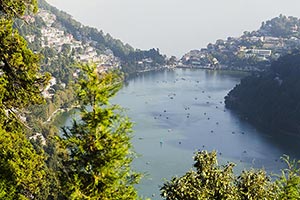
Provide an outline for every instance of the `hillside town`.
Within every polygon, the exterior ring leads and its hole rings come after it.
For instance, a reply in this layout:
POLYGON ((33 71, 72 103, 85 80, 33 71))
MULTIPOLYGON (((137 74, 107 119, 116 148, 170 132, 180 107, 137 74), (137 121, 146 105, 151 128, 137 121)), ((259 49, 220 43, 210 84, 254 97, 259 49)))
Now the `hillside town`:
POLYGON ((225 40, 220 39, 215 42, 215 44, 208 44, 207 47, 199 50, 192 50, 184 55, 177 66, 182 67, 207 68, 214 69, 230 69, 248 71, 261 71, 265 69, 270 65, 272 61, 277 60, 280 56, 299 48, 300 44, 299 30, 299 20, 289 17, 281 16, 265 23, 262 26, 258 31, 248 32, 247 31, 240 37, 229 37, 225 40), (276 23, 279 19, 287 24, 284 28, 285 33, 280 32, 280 34, 275 34, 280 29, 276 23))
MULTIPOLYGON (((113 52, 109 49, 105 50, 104 53, 100 52, 93 47, 88 41, 84 43, 75 39, 72 34, 67 33, 64 31, 52 25, 56 22, 56 16, 48 11, 40 9, 36 17, 29 16, 25 16, 26 23, 34 23, 37 16, 41 18, 45 25, 39 29, 41 34, 40 36, 34 35, 26 35, 25 37, 29 43, 33 43, 37 39, 40 43, 41 47, 44 48, 48 47, 54 50, 59 54, 61 53, 64 47, 68 47, 70 54, 70 58, 76 62, 85 63, 95 63, 100 74, 108 70, 117 69, 121 69, 121 64, 120 59, 114 56, 113 52)), ((52 74, 49 84, 42 93, 45 98, 52 98, 55 93, 54 87, 58 84, 62 87, 66 87, 66 83, 57 80, 57 78, 52 74)), ((79 77, 78 76, 78 71, 76 71, 71 75, 75 78, 79 77)), ((59 59, 56 55, 53 59, 59 59)))
MULTIPOLYGON (((83 44, 83 42, 78 40, 74 39, 73 35, 64 32, 64 31, 57 28, 52 25, 56 20, 56 16, 46 10, 40 9, 37 15, 39 17, 43 20, 46 26, 41 28, 41 45, 44 49, 44 47, 48 47, 56 49, 58 53, 61 51, 64 45, 68 45, 71 51, 75 50, 76 53, 72 55, 75 60, 82 63, 90 63, 92 62, 97 64, 99 71, 105 71, 111 69, 120 68, 121 64, 119 59, 113 55, 112 51, 108 49, 104 53, 99 53, 95 48, 91 46, 89 42, 83 44)), ((29 42, 33 42, 36 36, 34 35, 27 35, 26 38, 29 42)), ((30 18, 30 22, 34 22, 34 18, 30 18)))

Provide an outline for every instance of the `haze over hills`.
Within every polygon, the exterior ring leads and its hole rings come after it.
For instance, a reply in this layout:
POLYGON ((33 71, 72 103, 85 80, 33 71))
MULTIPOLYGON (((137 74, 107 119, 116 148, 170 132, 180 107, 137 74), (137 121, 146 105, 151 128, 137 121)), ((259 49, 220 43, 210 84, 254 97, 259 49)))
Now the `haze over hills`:
POLYGON ((191 49, 197 49, 205 47, 208 43, 213 42, 217 39, 225 39, 229 36, 236 37, 240 36, 245 30, 249 31, 258 29, 262 21, 265 21, 281 14, 288 16, 300 17, 299 12, 300 2, 296 0, 253 0, 249 1, 235 0, 226 1, 214 0, 207 1, 205 0, 154 0, 150 1, 130 0, 123 1, 115 0, 89 0, 82 4, 82 0, 46 0, 50 3, 60 9, 68 12, 78 20, 84 24, 99 28, 121 40, 141 49, 147 49, 155 47, 159 47, 161 51, 169 56, 174 55, 179 58, 191 49))

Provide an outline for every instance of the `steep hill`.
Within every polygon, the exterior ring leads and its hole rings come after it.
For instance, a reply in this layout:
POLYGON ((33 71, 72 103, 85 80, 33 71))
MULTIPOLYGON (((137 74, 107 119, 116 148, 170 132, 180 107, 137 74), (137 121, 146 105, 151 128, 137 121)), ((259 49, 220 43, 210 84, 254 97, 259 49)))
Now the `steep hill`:
POLYGON ((298 51, 297 53, 289 54, 280 58, 272 64, 270 70, 260 73, 254 74, 243 79, 240 84, 235 87, 225 98, 226 107, 227 107, 236 111, 249 121, 262 128, 271 130, 275 133, 286 133, 300 135, 300 55, 298 51))
POLYGON ((161 67, 165 64, 165 56, 161 55, 158 49, 143 50, 135 49, 128 44, 124 44, 119 40, 114 38, 110 35, 91 27, 86 26, 75 20, 72 16, 65 12, 61 11, 47 3, 45 0, 39 0, 39 11, 37 15, 33 16, 27 16, 23 19, 28 22, 20 21, 16 23, 16 26, 20 32, 29 42, 29 46, 37 52, 41 53, 48 59, 53 58, 60 53, 69 54, 74 61, 79 62, 88 62, 93 61, 106 70, 109 68, 119 68, 126 73, 132 73, 145 70, 155 69, 161 67))
POLYGON ((127 74, 150 70, 155 70, 164 67, 166 61, 165 56, 161 55, 158 49, 143 50, 135 49, 129 45, 123 43, 119 40, 94 28, 83 25, 77 21, 70 15, 50 5, 44 0, 39 0, 39 12, 35 15, 25 15, 22 20, 16 20, 14 25, 19 31, 19 32, 27 41, 29 48, 36 53, 41 55, 41 68, 43 72, 48 72, 52 75, 50 83, 42 93, 45 98, 47 103, 29 108, 29 112, 26 115, 28 124, 33 128, 35 132, 42 133, 47 138, 50 128, 42 129, 35 124, 50 125, 55 118, 55 114, 68 110, 74 106, 75 95, 73 83, 78 76, 78 70, 73 66, 79 63, 88 63, 92 62, 96 64, 98 71, 112 70, 118 69, 127 74))

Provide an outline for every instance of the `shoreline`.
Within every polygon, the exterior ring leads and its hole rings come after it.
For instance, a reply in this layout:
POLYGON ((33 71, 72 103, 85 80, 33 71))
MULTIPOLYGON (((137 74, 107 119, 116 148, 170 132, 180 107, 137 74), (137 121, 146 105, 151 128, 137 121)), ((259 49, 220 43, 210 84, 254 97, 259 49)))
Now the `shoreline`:
POLYGON ((225 65, 221 65, 220 67, 201 66, 189 65, 178 65, 174 68, 190 69, 203 69, 215 71, 233 71, 249 73, 257 72, 261 72, 263 70, 251 70, 243 69, 231 68, 225 65))

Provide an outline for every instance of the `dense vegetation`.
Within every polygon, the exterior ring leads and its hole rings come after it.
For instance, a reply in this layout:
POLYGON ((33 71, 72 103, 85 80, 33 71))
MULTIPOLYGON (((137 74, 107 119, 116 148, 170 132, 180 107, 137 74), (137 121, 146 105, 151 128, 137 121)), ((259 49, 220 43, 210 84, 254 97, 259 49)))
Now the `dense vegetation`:
POLYGON ((268 176, 264 170, 255 170, 243 171, 238 176, 233 173, 234 164, 230 163, 220 167, 217 162, 216 152, 209 153, 205 151, 197 152, 194 158, 195 163, 194 166, 196 170, 191 170, 181 177, 175 177, 170 181, 166 182, 161 189, 161 196, 168 200, 197 200, 201 199, 228 200, 250 200, 263 199, 268 200, 285 199, 299 199, 300 195, 300 176, 298 163, 289 160, 288 157, 282 158, 289 164, 289 168, 283 171, 282 175, 276 177, 275 176, 273 182, 270 176, 268 176))
POLYGON ((252 35, 264 35, 277 37, 284 38, 289 38, 293 37, 300 38, 300 34, 298 30, 300 26, 300 21, 298 18, 290 16, 288 17, 281 14, 281 15, 265 22, 263 22, 260 28, 257 33, 253 32, 252 35))
POLYGON ((235 110, 244 117, 258 126, 266 129, 270 129, 275 133, 288 133, 298 135, 300 134, 300 82, 299 78, 300 74, 300 53, 293 53, 280 58, 279 60, 273 63, 270 70, 264 72, 251 75, 241 80, 241 83, 234 88, 225 98, 225 102, 227 107, 235 110))
POLYGON ((137 193, 133 185, 139 182, 139 174, 132 172, 130 168, 134 155, 131 150, 130 135, 132 124, 127 118, 123 116, 120 108, 116 105, 110 105, 109 102, 110 97, 114 96, 121 86, 122 81, 122 77, 117 74, 112 73, 108 74, 97 74, 95 66, 84 66, 80 69, 86 73, 79 79, 78 98, 80 106, 81 121, 74 120, 72 127, 63 128, 63 133, 58 142, 62 149, 68 150, 61 160, 59 178, 61 185, 63 195, 71 199, 101 199, 105 200, 112 199, 121 199, 132 200, 137 199, 137 193))
POLYGON ((1 101, 0 106, 0 198, 5 200, 26 199, 128 199, 137 199, 137 193, 133 186, 139 180, 139 175, 130 170, 130 164, 133 158, 130 141, 131 123, 123 114, 118 106, 110 105, 108 100, 117 92, 121 85, 122 77, 116 73, 104 73, 100 75, 94 65, 80 67, 81 75, 76 84, 77 91, 74 95, 81 114, 78 120, 73 122, 73 126, 64 128, 62 136, 57 130, 44 130, 50 128, 41 124, 28 123, 27 116, 36 117, 27 113, 30 111, 39 110, 39 106, 45 102, 42 92, 48 84, 49 74, 40 72, 40 56, 28 49, 26 42, 13 27, 13 21, 27 13, 36 12, 38 3, 34 0, 20 1, 5 0, 0 2, 0 69, 1 73, 0 80, 1 101), (38 128, 43 131, 53 133, 48 135, 37 133, 38 128))

